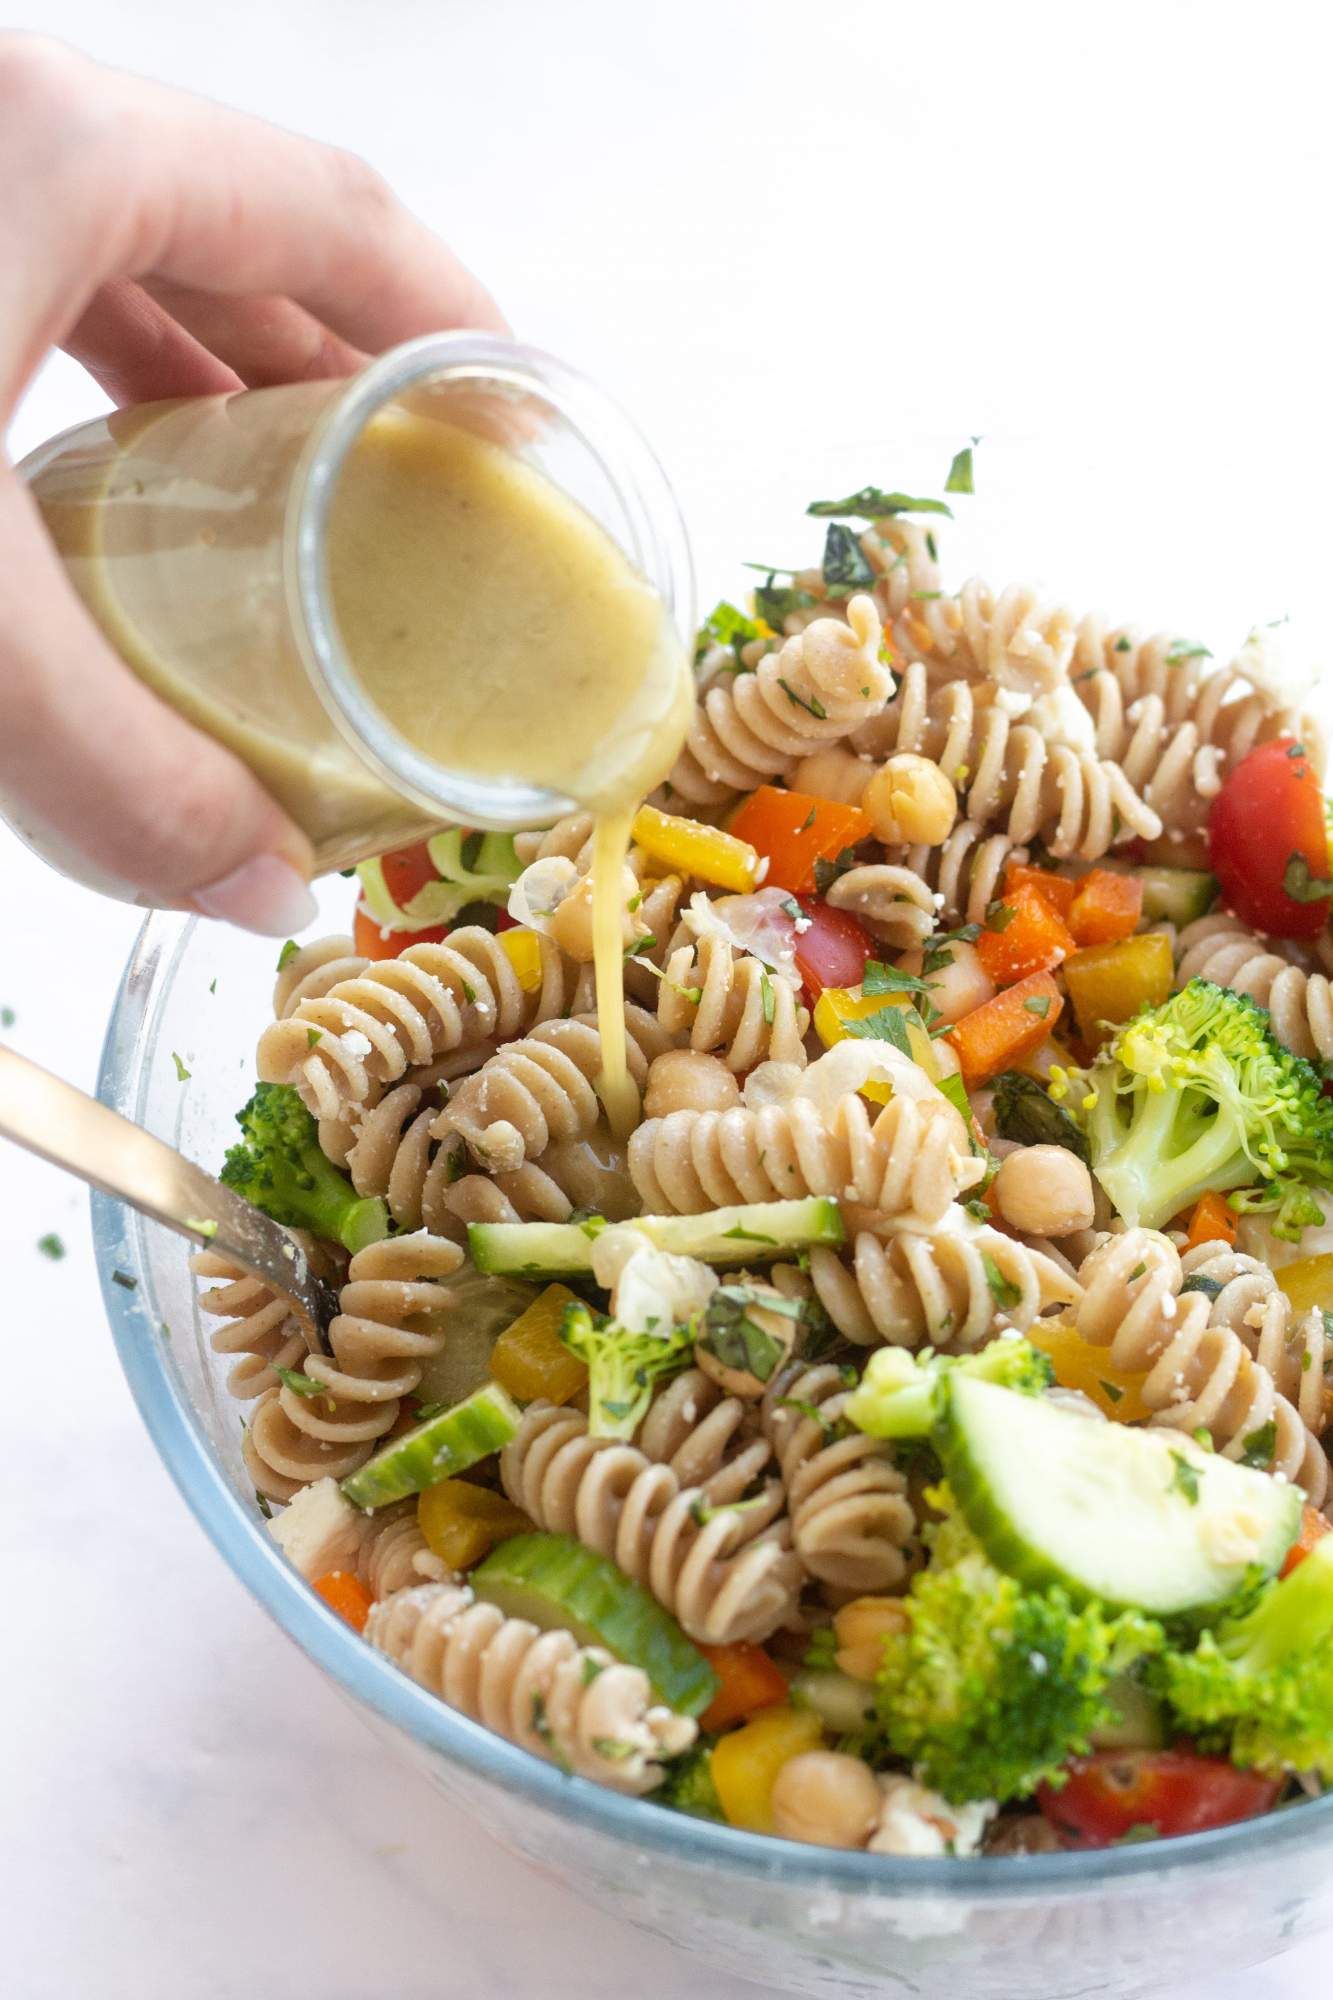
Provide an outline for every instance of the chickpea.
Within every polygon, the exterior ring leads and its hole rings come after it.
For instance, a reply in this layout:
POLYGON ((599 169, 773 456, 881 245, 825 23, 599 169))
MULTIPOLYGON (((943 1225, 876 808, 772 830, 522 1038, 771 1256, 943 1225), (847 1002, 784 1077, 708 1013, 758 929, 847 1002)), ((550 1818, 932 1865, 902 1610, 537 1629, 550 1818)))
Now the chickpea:
POLYGON ((812 1750, 793 1757, 780 1768, 772 1790, 772 1814, 775 1833, 783 1837, 838 1848, 852 1849, 864 1847, 877 1821, 881 1802, 878 1784, 870 1768, 859 1758, 834 1751, 812 1750))
POLYGON ((905 751, 889 758, 871 777, 860 802, 872 818, 877 836, 887 845, 918 844, 937 846, 945 842, 955 823, 958 809, 956 791, 943 770, 933 760, 905 751))
POLYGON ((1012 1227, 1029 1234, 1058 1237, 1092 1226, 1094 1215, 1094 1192, 1090 1171, 1076 1155, 1061 1146, 1042 1144, 1016 1150, 1005 1157, 993 1182, 994 1194, 1001 1216, 1012 1227))
POLYGON ((833 1622, 837 1648, 835 1659, 840 1670, 855 1680, 872 1681, 882 1665, 882 1643, 888 1635, 906 1630, 908 1615, 900 1599, 881 1596, 864 1596, 853 1600, 836 1612, 833 1622))
POLYGON ((676 1110, 723 1111, 741 1103, 740 1087, 736 1078, 719 1057, 685 1049, 667 1051, 652 1062, 648 1072, 644 1101, 644 1116, 650 1118, 663 1117, 676 1110))
MULTIPOLYGON (((996 990, 974 945, 956 940, 941 948, 941 955, 947 952, 947 961, 925 975, 929 984, 929 1000, 946 1022, 953 1024, 995 996, 996 990)), ((915 951, 901 957, 898 962, 902 970, 921 976, 923 953, 915 951)))
POLYGON ((858 756, 844 745, 834 744, 819 749, 802 758, 795 767, 791 783, 794 790, 855 806, 860 804, 867 782, 873 774, 874 766, 868 759, 858 756))
MULTIPOLYGON (((586 874, 577 881, 555 909, 549 920, 551 938, 563 952, 578 963, 590 963, 594 957, 592 894, 592 877, 586 874)), ((622 914, 621 931, 622 944, 629 945, 644 929, 625 909, 622 914)), ((622 878, 624 900, 626 904, 640 893, 640 884, 627 867, 622 878)))

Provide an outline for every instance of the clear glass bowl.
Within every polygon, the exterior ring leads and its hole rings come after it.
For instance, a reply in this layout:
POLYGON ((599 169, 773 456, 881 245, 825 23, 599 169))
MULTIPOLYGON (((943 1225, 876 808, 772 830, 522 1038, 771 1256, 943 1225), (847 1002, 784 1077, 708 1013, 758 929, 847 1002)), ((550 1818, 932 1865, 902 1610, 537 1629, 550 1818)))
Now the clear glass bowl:
MULTIPOLYGON (((739 1975, 805 1995, 946 1997, 1136 1995, 1249 1967, 1333 1920, 1333 1794, 1230 1830, 1098 1853, 968 1861, 898 1860, 791 1845, 692 1820, 567 1777, 446 1708, 369 1648, 305 1586, 272 1545, 239 1459, 240 1409, 229 1397, 196 1309, 182 1239, 95 1195, 92 1218, 106 1307, 127 1378, 157 1449, 195 1516, 237 1575, 318 1667, 349 1696, 383 1742, 386 1755, 411 1759, 497 1839, 587 1899, 739 1975), (134 1290, 113 1281, 113 1271, 135 1278, 134 1290)), ((269 1011, 273 946, 169 913, 147 921, 124 977, 108 1032, 99 1089, 105 1101, 210 1167, 221 1160, 252 1070, 254 1040, 269 1011), (178 1082, 173 1050, 192 1074, 178 1082)), ((349 890, 337 880, 323 886, 330 929, 345 929, 349 890)))

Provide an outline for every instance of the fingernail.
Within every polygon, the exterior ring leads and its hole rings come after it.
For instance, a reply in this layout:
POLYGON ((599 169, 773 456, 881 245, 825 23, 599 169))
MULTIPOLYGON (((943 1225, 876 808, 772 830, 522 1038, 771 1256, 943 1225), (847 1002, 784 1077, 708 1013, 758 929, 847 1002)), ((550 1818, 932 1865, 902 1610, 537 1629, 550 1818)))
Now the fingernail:
POLYGON ((254 857, 219 881, 191 893, 191 904, 199 912, 266 936, 283 937, 295 935, 315 919, 318 907, 314 895, 296 870, 278 856, 266 854, 254 857))

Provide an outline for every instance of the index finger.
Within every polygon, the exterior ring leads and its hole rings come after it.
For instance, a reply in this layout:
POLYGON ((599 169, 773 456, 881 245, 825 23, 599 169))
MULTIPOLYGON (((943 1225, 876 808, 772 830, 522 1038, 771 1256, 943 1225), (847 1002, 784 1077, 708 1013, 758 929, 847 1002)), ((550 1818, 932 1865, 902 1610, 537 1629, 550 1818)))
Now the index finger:
POLYGON ((503 332, 507 325, 488 292, 445 244, 397 199, 379 175, 354 156, 240 113, 91 63, 60 46, 17 36, 0 42, 0 168, 6 185, 23 187, 26 199, 0 210, 0 387, 8 387, 76 322, 96 290, 110 278, 154 275, 182 285, 235 295, 278 294, 294 298, 355 347, 371 353, 423 333, 464 325, 503 332))

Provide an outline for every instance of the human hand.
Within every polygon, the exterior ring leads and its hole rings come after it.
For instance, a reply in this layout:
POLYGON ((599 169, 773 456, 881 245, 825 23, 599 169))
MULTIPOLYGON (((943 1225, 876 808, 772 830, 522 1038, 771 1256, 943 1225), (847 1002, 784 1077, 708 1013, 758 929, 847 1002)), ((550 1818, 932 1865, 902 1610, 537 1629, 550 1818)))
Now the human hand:
MULTIPOLYGON (((59 43, 0 34, 0 427, 48 350, 58 345, 79 360, 118 404, 346 374, 397 341, 450 326, 505 327, 489 294, 359 159, 216 105, 97 65, 59 43)), ((288 935, 312 919, 310 843, 231 753, 175 715, 117 657, 73 592, 22 480, 0 462, 0 795, 95 873, 145 904, 194 908, 270 935, 288 935)))

